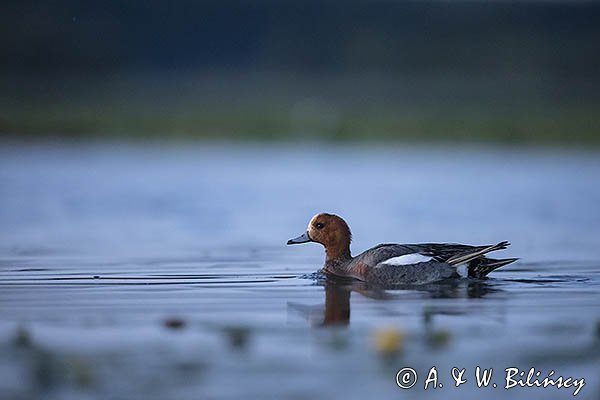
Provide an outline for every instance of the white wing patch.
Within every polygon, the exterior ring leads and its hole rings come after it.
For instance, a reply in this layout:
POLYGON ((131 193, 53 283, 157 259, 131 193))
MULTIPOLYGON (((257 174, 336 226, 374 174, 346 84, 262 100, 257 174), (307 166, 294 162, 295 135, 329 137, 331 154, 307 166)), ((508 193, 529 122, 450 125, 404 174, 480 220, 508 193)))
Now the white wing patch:
POLYGON ((434 257, 423 255, 419 253, 411 253, 413 254, 408 254, 391 258, 381 262, 382 264, 393 265, 405 265, 414 264, 418 263, 431 261, 434 257))

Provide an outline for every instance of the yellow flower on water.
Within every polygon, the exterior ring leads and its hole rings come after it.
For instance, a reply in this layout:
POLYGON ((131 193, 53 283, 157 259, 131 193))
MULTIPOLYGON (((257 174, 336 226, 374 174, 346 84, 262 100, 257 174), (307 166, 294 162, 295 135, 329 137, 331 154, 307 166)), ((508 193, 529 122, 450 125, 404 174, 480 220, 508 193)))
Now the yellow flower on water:
POLYGON ((402 348, 404 341, 404 334, 396 328, 391 327, 385 328, 378 329, 374 332, 373 339, 373 343, 377 351, 383 354, 393 354, 399 352, 402 348))

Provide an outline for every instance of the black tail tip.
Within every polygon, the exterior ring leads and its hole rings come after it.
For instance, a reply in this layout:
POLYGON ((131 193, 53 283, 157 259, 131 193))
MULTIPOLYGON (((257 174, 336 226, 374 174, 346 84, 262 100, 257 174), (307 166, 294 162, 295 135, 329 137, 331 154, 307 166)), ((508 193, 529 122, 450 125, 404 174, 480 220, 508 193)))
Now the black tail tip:
POLYGON ((473 278, 477 278, 481 279, 486 277, 489 273, 499 268, 509 264, 518 260, 518 258, 495 259, 483 258, 482 258, 471 261, 468 268, 468 276, 473 278))
POLYGON ((507 258, 505 259, 489 260, 492 261, 487 263, 487 266, 492 267, 494 267, 494 269, 507 265, 516 261, 520 259, 518 258, 507 258))

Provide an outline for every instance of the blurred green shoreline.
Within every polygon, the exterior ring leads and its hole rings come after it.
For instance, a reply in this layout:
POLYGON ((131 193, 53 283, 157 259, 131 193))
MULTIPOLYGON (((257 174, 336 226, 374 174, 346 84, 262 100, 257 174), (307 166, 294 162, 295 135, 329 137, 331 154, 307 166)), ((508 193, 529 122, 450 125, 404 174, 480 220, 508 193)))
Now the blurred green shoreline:
POLYGON ((600 144, 600 101, 597 94, 584 81, 561 79, 550 82, 531 76, 454 76, 382 77, 378 75, 333 76, 314 78, 289 75, 191 74, 173 75, 133 75, 98 77, 66 77, 50 80, 28 77, 3 78, 1 82, 0 107, 0 136, 11 139, 61 138, 70 139, 190 139, 275 141, 318 140, 336 142, 390 141, 431 142, 474 142, 506 144, 596 146, 600 144))

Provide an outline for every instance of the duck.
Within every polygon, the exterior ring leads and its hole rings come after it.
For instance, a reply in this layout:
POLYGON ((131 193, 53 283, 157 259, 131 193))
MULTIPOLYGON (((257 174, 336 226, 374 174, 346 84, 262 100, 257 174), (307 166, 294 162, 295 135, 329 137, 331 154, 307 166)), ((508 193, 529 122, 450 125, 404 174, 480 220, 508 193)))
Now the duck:
POLYGON ((510 244, 507 240, 496 244, 479 246, 451 243, 389 244, 380 244, 353 257, 350 248, 352 233, 346 221, 338 215, 327 213, 320 213, 311 218, 306 231, 298 237, 288 240, 287 246, 312 242, 320 244, 325 248, 325 262, 321 272, 338 277, 351 278, 377 285, 388 286, 428 284, 435 282, 458 278, 484 279, 492 271, 518 260, 517 258, 494 259, 486 257, 487 253, 508 248, 510 244))

